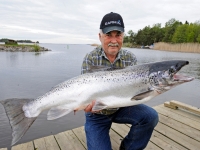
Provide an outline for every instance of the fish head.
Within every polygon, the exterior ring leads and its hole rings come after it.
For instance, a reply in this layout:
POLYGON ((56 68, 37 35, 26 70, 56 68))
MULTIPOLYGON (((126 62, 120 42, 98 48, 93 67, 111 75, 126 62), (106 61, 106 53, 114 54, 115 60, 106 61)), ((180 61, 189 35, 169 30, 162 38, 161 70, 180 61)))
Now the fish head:
POLYGON ((167 61, 155 63, 154 64, 150 66, 149 75, 149 81, 154 90, 155 90, 160 94, 165 92, 176 86, 186 82, 192 81, 194 78, 192 77, 179 74, 176 73, 180 70, 181 70, 182 67, 189 64, 189 61, 179 60, 170 60, 172 61, 167 61))

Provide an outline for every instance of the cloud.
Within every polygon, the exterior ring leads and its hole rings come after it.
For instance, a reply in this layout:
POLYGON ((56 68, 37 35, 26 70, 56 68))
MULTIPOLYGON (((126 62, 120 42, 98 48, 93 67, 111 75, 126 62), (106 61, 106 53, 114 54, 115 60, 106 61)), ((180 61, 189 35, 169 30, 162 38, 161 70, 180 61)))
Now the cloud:
POLYGON ((90 0, 81 0, 77 1, 69 0, 68 1, 64 0, 44 0, 40 1, 30 0, 0 0, 0 38, 25 39, 38 40, 42 43, 88 43, 99 43, 98 34, 100 22, 103 16, 107 13, 112 12, 116 12, 121 14, 125 23, 125 31, 133 30, 134 33, 148 25, 152 26, 153 24, 160 23, 164 26, 165 22, 173 18, 183 22, 187 21, 192 22, 199 20, 200 1, 196 0, 154 0, 150 1, 142 0, 128 0, 124 1, 120 0, 98 1, 90 0))

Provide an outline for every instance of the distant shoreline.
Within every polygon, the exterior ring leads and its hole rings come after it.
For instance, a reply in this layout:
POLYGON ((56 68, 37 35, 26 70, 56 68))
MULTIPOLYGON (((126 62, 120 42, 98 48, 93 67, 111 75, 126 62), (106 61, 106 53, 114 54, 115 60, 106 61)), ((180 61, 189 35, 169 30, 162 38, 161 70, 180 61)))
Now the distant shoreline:
POLYGON ((42 47, 38 45, 22 45, 24 44, 20 45, 8 45, 0 44, 0 53, 1 51, 12 52, 40 52, 47 51, 51 51, 51 50, 44 47, 42 47))
POLYGON ((94 44, 96 43, 92 44, 89 45, 93 46, 97 46, 98 48, 99 44, 94 44))
POLYGON ((178 43, 174 44, 162 42, 157 42, 159 43, 154 43, 154 45, 148 46, 149 45, 145 46, 133 45, 129 43, 125 43, 124 42, 123 47, 134 48, 143 49, 147 49, 163 51, 179 52, 190 53, 200 53, 200 44, 198 43, 178 43))
POLYGON ((153 49, 156 50, 171 51, 176 52, 180 52, 195 53, 200 53, 200 44, 198 43, 180 43, 174 44, 162 42, 157 42, 159 43, 155 43, 153 49))

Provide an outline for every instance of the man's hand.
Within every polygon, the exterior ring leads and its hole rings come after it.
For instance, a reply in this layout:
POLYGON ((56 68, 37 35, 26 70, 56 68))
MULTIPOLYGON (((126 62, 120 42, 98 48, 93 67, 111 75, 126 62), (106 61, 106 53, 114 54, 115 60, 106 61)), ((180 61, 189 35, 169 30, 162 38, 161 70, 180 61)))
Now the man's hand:
POLYGON ((96 101, 97 100, 93 100, 84 110, 86 112, 92 112, 93 113, 97 111, 92 111, 92 109, 96 101))

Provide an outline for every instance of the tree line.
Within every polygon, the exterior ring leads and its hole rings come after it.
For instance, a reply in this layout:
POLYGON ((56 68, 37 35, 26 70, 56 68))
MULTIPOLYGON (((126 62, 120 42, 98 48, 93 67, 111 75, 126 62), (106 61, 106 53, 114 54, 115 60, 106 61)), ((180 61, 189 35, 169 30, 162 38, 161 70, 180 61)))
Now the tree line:
POLYGON ((164 27, 161 27, 161 23, 154 24, 152 27, 148 26, 146 26, 142 29, 141 29, 136 33, 135 33, 131 30, 128 31, 128 34, 125 34, 124 39, 124 43, 128 43, 132 45, 143 45, 143 46, 147 45, 151 45, 154 43, 160 42, 175 43, 200 43, 200 21, 196 21, 195 23, 190 23, 187 21, 184 22, 186 23, 183 23, 179 21, 174 18, 173 18, 166 22, 164 27))

